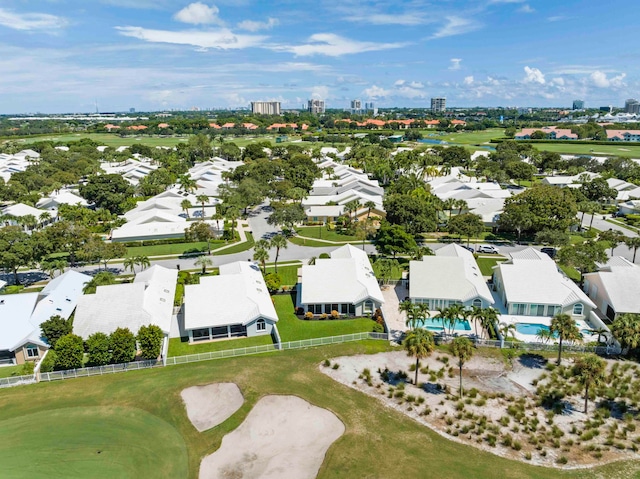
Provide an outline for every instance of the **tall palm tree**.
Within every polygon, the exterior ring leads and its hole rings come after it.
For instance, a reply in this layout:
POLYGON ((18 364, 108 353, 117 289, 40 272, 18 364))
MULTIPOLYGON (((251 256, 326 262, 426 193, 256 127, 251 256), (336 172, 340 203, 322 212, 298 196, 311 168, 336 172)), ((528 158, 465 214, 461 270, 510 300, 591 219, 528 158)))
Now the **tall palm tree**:
POLYGON ((446 320, 447 324, 449 328, 449 334, 453 334, 454 331, 457 324, 458 320, 463 319, 465 315, 465 309, 463 305, 457 303, 452 305, 448 308, 449 316, 446 320))
POLYGON ((588 354, 577 359, 572 371, 579 383, 583 385, 585 389, 584 406, 585 415, 588 411, 589 389, 591 385, 599 385, 604 379, 606 367, 606 363, 604 360, 593 354, 588 354))
POLYGON ((194 192, 197 186, 196 181, 190 178, 188 174, 185 174, 180 176, 178 181, 179 181, 181 188, 188 193, 194 192))
POLYGON ((606 341, 609 331, 607 328, 603 328, 597 327, 599 328, 594 328, 589 330, 589 334, 592 336, 596 336, 597 334, 597 343, 600 344, 602 338, 604 337, 606 341))
POLYGON ((189 218, 189 214, 188 210, 192 207, 192 205, 190 201, 186 199, 184 199, 180 204, 183 211, 186 213, 187 217, 188 218, 189 218))
POLYGON ((137 264, 137 258, 132 256, 130 257, 126 257, 123 262, 124 270, 130 269, 132 273, 135 273, 135 267, 137 264))
POLYGON ((481 320, 482 327, 486 332, 488 337, 496 337, 496 326, 498 319, 498 312, 493 308, 485 308, 482 315, 481 320))
POLYGON ((360 204, 359 200, 355 199, 353 199, 346 203, 344 206, 345 211, 348 212, 349 223, 353 222, 352 221, 351 214, 352 212, 354 215, 354 221, 356 217, 358 209, 360 208, 360 204))
POLYGON ((269 243, 266 239, 261 239, 255 243, 254 250, 253 259, 260 262, 262 266, 263 274, 266 274, 266 262, 269 258, 269 253, 268 251, 269 247, 269 243))
POLYGON ((554 335, 550 330, 545 328, 540 328, 537 332, 536 336, 539 341, 545 344, 549 342, 554 339, 554 335))
POLYGON ((474 328, 475 336, 478 337, 478 335, 477 326, 479 322, 481 323, 484 311, 483 308, 476 306, 472 306, 471 310, 469 312, 469 319, 473 320, 474 324, 474 328))
POLYGON ((435 319, 440 319, 443 326, 443 332, 447 324, 448 319, 451 315, 449 308, 445 307, 439 307, 441 308, 437 308, 438 313, 436 314, 435 319))
POLYGON ((147 255, 140 255, 135 257, 135 260, 136 264, 141 266, 141 270, 143 270, 150 266, 150 261, 147 255))
POLYGON ((240 215, 240 211, 235 207, 228 207, 225 212, 225 218, 229 221, 230 231, 230 238, 233 242, 235 239, 235 234, 236 222, 240 215))
POLYGON ((194 264, 201 267, 202 269, 203 276, 206 272, 206 268, 213 265, 213 260, 210 258, 206 256, 201 256, 196 259, 196 260, 194 264))
POLYGON ((98 286, 109 285, 115 284, 116 280, 114 275, 110 272, 106 271, 101 271, 94 276, 91 280, 84 285, 83 290, 83 294, 94 294, 98 286))
POLYGON ((462 370, 464 363, 468 361, 473 354, 473 344, 470 339, 464 336, 461 336, 453 339, 450 345, 450 353, 458 358, 459 374, 460 386, 459 390, 460 394, 460 398, 463 398, 462 370))
POLYGON ((447 198, 443 203, 443 205, 444 209, 448 211, 448 218, 451 218, 453 209, 456 208, 456 200, 452 198, 447 198))
POLYGON ((205 212, 204 208, 207 203, 209 202, 209 198, 207 195, 201 194, 196 197, 196 199, 201 205, 201 217, 204 221, 205 217, 205 212))
POLYGON ((633 250, 633 255, 632 262, 635 263, 636 255, 637 251, 640 247, 640 237, 632 237, 625 240, 625 244, 628 248, 633 250))
POLYGON ((41 213, 39 218, 38 221, 40 227, 42 227, 48 222, 51 220, 52 216, 48 211, 44 211, 46 212, 41 213))
POLYGON ((274 248, 276 249, 276 253, 274 261, 275 272, 277 273, 277 264, 279 256, 280 250, 288 248, 288 242, 286 237, 282 234, 275 234, 271 239, 269 243, 270 247, 274 248))
POLYGON ((562 313, 558 313, 551 320, 550 330, 559 340, 559 347, 557 363, 560 366, 563 343, 565 341, 575 341, 580 340, 582 336, 576 323, 568 314, 562 313))
POLYGON ((374 202, 370 200, 366 202, 365 201, 364 207, 367 208, 367 214, 366 218, 368 221, 371 213, 371 212, 376 206, 375 202, 374 202))
POLYGON ((429 331, 421 328, 417 328, 408 332, 403 342, 403 344, 408 356, 416 358, 416 363, 414 384, 418 385, 419 361, 426 358, 434 351, 434 341, 432 333, 429 331))
POLYGON ((458 215, 460 215, 463 209, 467 209, 469 207, 468 206, 467 202, 463 199, 457 199, 459 200, 455 200, 455 208, 459 209, 458 210, 458 215))
POLYGON ((622 349, 628 352, 640 346, 640 314, 626 313, 616 317, 610 327, 611 332, 614 338, 619 342, 622 349))
POLYGON ((508 336, 511 335, 514 339, 516 329, 515 324, 511 323, 501 323, 499 327, 499 329, 500 333, 503 338, 503 340, 508 340, 508 336))
POLYGON ((223 219, 224 217, 220 211, 220 210, 217 206, 215 213, 212 215, 211 219, 216 221, 216 226, 217 234, 220 235, 220 232, 219 221, 223 219))

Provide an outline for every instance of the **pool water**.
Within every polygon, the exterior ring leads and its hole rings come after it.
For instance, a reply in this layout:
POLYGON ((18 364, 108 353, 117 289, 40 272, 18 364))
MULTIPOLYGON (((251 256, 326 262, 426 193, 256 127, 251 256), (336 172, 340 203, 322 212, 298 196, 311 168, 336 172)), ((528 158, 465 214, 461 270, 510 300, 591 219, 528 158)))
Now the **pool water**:
MULTIPOLYGON (((536 336, 540 330, 544 330, 548 331, 550 328, 546 325, 538 323, 515 323, 516 331, 521 334, 527 335, 531 335, 536 336)), ((584 338, 588 338, 592 335, 588 329, 581 329, 580 331, 584 338)))
MULTIPOLYGON (((450 327, 448 324, 444 326, 442 319, 438 318, 427 318, 424 324, 425 328, 432 331, 440 331, 444 330, 448 331, 450 327)), ((471 326, 467 320, 457 320, 453 331, 471 331, 471 326)))

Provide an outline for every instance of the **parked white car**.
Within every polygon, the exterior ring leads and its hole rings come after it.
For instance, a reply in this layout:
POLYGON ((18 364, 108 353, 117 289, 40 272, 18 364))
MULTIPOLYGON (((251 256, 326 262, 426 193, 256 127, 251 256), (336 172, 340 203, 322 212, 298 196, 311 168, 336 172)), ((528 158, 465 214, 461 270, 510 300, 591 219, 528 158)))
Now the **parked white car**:
POLYGON ((492 245, 481 245, 477 247, 477 252, 480 253, 499 254, 499 252, 498 248, 492 245))

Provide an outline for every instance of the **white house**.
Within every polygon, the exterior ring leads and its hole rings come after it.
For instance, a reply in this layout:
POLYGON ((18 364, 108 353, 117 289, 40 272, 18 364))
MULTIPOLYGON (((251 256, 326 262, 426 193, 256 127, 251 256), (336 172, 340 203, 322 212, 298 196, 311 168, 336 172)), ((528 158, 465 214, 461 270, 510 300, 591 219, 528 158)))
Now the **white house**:
POLYGON ((140 180, 159 167, 152 159, 141 157, 137 154, 132 158, 130 158, 122 162, 105 162, 101 163, 100 168, 107 174, 119 174, 130 183, 135 186, 139 185, 140 180))
POLYGON ((620 314, 629 313, 640 314, 640 266, 634 264, 622 257, 614 257, 597 272, 585 274, 583 287, 591 299, 595 303, 602 314, 612 321, 620 314))
POLYGON ((141 326, 157 325, 168 338, 170 331, 178 271, 155 265, 145 270, 137 273, 133 282, 97 287, 95 294, 86 294, 79 299, 75 315, 73 326, 74 333, 86 340, 91 334, 98 332, 110 334, 118 328, 127 328, 136 335, 141 326))
POLYGON ((494 267, 493 286, 502 309, 508 314, 522 316, 552 317, 560 313, 568 314, 577 320, 583 320, 588 318, 595 305, 580 289, 575 283, 560 272, 555 262, 547 255, 533 248, 528 248, 511 254, 512 260, 501 263, 494 267))
POLYGON ((494 302, 492 295, 472 253, 456 244, 450 244, 435 251, 435 256, 424 256, 421 261, 410 261, 409 284, 409 298, 413 303, 429 305, 429 310, 448 307, 454 304, 461 304, 468 307, 475 306, 483 308, 491 306, 494 302))
POLYGON ((183 313, 185 330, 188 334, 191 343, 223 338, 265 335, 271 334, 278 318, 275 308, 259 267, 252 262, 237 262, 220 266, 220 275, 202 277, 199 284, 185 286, 183 313))
POLYGON ((36 203, 36 207, 43 210, 47 210, 55 212, 58 210, 61 205, 80 206, 86 207, 89 205, 84 198, 69 190, 62 190, 58 192, 53 192, 47 197, 41 199, 36 203))
POLYGON ((211 160, 195 164, 189 171, 190 178, 196 182, 197 193, 215 197, 219 195, 219 186, 227 181, 222 176, 223 173, 232 171, 239 166, 245 164, 241 161, 231 162, 218 157, 211 158, 211 160))
MULTIPOLYGON (((21 203, 17 203, 0 209, 0 213, 8 218, 4 223, 11 225, 20 225, 19 218, 23 218, 29 216, 33 216, 37 222, 45 224, 57 215, 54 213, 40 209, 21 203), (51 217, 48 219, 42 218, 43 215, 51 217)), ((29 228, 25 224, 25 229, 29 228)))
POLYGON ((69 270, 48 283, 43 290, 38 293, 29 293, 5 295, 0 296, 0 360, 8 359, 17 364, 40 359, 49 346, 41 336, 40 324, 56 315, 68 320, 75 309, 85 284, 91 280, 90 276, 75 271, 69 270))
POLYGON ((371 315, 384 301, 381 291, 366 252, 348 244, 337 249, 330 253, 330 258, 316 260, 314 265, 304 265, 299 271, 299 276, 297 288, 297 306, 315 314, 330 314, 333 310, 342 315, 357 316, 371 315))
POLYGON ((639 186, 629 182, 615 178, 610 178, 606 180, 609 187, 614 188, 618 193, 615 201, 626 201, 634 199, 640 199, 640 188, 639 186))

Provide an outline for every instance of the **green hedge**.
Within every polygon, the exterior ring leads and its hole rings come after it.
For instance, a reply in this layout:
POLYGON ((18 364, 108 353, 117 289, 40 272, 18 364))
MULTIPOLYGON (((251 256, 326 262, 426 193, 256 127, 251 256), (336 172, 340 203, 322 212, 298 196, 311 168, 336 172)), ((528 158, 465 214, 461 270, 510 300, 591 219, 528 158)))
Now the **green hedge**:
MULTIPOLYGON (((176 244, 189 243, 183 238, 175 238, 171 239, 147 240, 122 243, 127 247, 152 246, 172 244, 176 244)), ((225 244, 225 240, 211 240, 212 247, 217 244, 225 244)))

